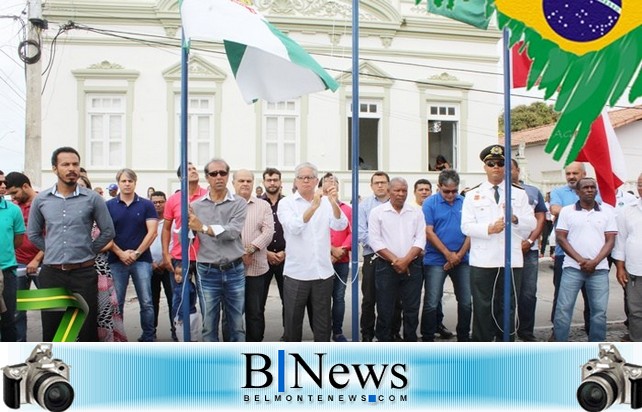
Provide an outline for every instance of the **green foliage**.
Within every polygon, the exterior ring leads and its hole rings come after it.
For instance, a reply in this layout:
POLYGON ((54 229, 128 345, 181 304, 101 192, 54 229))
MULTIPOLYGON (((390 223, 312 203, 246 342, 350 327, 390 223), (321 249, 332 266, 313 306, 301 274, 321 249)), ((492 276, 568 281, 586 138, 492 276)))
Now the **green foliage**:
MULTIPOLYGON (((560 114, 555 111, 552 105, 548 105, 543 102, 537 102, 530 105, 521 105, 514 107, 511 111, 511 131, 515 132, 536 127, 555 123, 559 118, 560 114)), ((499 132, 503 135, 504 127, 504 118, 503 113, 499 117, 498 122, 499 132)))

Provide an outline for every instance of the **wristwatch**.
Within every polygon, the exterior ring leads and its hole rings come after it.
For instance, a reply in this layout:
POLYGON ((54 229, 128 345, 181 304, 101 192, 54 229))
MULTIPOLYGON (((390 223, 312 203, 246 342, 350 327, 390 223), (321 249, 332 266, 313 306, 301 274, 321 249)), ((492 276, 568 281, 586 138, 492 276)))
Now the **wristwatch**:
POLYGON ((248 248, 248 252, 249 254, 253 254, 258 250, 254 245, 250 245, 248 248))
POLYGON ((134 250, 134 253, 136 257, 137 258, 141 256, 141 251, 140 253, 137 249, 135 252, 134 250))
POLYGON ((527 238, 526 241, 531 245, 535 244, 534 243, 534 241, 529 238, 527 238))
POLYGON ((201 231, 205 234, 209 233, 208 232, 208 227, 207 225, 203 225, 201 229, 201 231))

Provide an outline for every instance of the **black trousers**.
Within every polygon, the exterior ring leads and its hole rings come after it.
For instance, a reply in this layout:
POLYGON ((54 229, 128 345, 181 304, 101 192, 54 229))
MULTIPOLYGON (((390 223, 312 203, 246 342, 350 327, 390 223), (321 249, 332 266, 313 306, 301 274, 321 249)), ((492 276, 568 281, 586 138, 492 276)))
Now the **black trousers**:
POLYGON ((158 320, 160 304, 161 287, 164 291, 164 292, 168 306, 168 312, 171 331, 175 331, 175 329, 172 317, 173 311, 173 289, 170 277, 174 274, 164 269, 158 269, 152 272, 151 284, 152 292, 152 299, 154 310, 154 327, 158 327, 158 320))
MULTIPOLYGON (((97 317, 98 307, 97 296, 98 292, 97 273, 94 266, 67 271, 59 270, 43 264, 39 277, 40 279, 40 288, 50 288, 61 287, 65 288, 71 292, 80 294, 86 302, 89 308, 86 320, 81 329, 78 337, 78 341, 83 342, 98 342, 97 325, 97 317)), ((48 343, 52 341, 64 313, 60 311, 41 311, 43 337, 43 341, 48 343)))

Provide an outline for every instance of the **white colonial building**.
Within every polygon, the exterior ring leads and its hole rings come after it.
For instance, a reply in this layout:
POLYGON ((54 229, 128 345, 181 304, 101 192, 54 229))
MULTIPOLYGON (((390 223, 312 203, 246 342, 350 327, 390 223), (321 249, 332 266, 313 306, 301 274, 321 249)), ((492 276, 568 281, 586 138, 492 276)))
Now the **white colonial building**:
MULTIPOLYGON (((563 168, 564 163, 553 160, 551 154, 545 153, 544 149, 555 125, 553 124, 512 133, 512 148, 519 163, 523 176, 528 183, 538 186, 544 193, 553 187, 565 183, 563 168)), ((642 145, 640 145, 640 136, 642 136, 642 106, 631 107, 609 111, 609 119, 614 129, 623 153, 626 166, 627 181, 624 185, 623 190, 632 190, 637 194, 636 184, 637 178, 642 172, 642 145)), ((595 176, 593 169, 590 164, 586 163, 587 172, 589 176, 595 176)))
MULTIPOLYGON (((175 172, 179 163, 180 67, 180 20, 177 0, 47 0, 43 11, 50 27, 45 33, 44 66, 51 60, 43 96, 43 187, 53 182, 48 156, 57 146, 68 145, 78 148, 94 185, 114 183, 116 170, 125 166, 139 173, 138 193, 143 194, 148 185, 169 192, 179 187, 175 172), (65 25, 66 29, 52 42, 57 27, 65 25)), ((443 155, 462 173, 462 186, 472 186, 483 179, 478 155, 482 148, 497 141, 497 117, 502 110, 501 87, 500 34, 494 27, 485 32, 427 12, 425 2, 417 7, 414 0, 364 0, 360 2, 360 156, 364 159, 360 179, 361 194, 369 195, 368 183, 372 170, 384 170, 395 176, 405 176, 411 185, 417 178, 427 177, 435 184, 437 173, 428 171, 438 153, 443 155)), ((257 182, 264 167, 276 167, 284 171, 285 190, 289 190, 294 166, 301 161, 312 161, 323 171, 336 172, 344 185, 344 198, 349 198, 352 101, 351 48, 351 0, 256 0, 257 8, 274 24, 298 42, 337 79, 341 87, 334 93, 327 91, 284 102, 244 104, 220 44, 193 44, 189 73, 189 159, 201 168, 211 157, 224 157, 233 169, 246 168, 256 171, 257 182)))

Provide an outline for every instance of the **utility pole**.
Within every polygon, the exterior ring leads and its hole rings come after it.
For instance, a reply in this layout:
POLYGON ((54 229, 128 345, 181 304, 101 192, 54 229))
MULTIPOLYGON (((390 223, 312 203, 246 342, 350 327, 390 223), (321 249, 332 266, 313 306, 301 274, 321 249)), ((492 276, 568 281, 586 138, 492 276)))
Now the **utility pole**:
POLYGON ((25 173, 35 187, 41 187, 42 153, 41 143, 42 139, 41 112, 41 95, 42 81, 41 74, 42 70, 41 55, 42 48, 41 31, 47 28, 47 22, 43 19, 41 0, 28 0, 28 34, 26 42, 21 47, 21 58, 26 64, 26 106, 25 129, 25 173))

